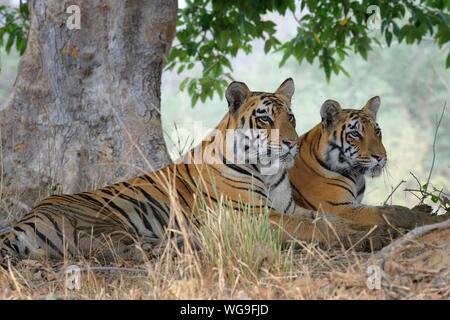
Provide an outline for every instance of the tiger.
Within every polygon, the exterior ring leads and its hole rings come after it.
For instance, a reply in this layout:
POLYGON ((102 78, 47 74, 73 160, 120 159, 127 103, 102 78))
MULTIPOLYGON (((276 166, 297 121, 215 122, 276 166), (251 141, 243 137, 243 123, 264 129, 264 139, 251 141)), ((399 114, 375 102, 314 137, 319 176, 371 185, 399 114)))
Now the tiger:
POLYGON ((289 177, 293 194, 295 201, 299 206, 313 210, 323 210, 338 217, 351 224, 353 229, 362 229, 377 226, 384 230, 389 227, 400 228, 408 230, 418 225, 429 224, 445 220, 446 216, 434 216, 430 214, 431 207, 424 205, 417 206, 412 209, 396 205, 370 206, 361 203, 365 192, 365 177, 379 177, 387 162, 387 153, 382 141, 382 133, 376 118, 381 103, 380 96, 375 96, 368 100, 366 104, 360 109, 343 109, 339 102, 330 99, 325 101, 320 108, 321 122, 299 137, 299 152, 294 165, 289 171, 289 177))
POLYGON ((296 121, 290 105, 295 88, 292 78, 287 78, 274 93, 262 92, 252 92, 245 83, 236 81, 231 82, 225 92, 229 110, 213 132, 183 157, 160 170, 147 173, 131 179, 87 192, 68 194, 53 195, 43 200, 19 220, 11 224, 8 231, 0 237, 0 261, 4 266, 9 258, 14 262, 27 257, 47 257, 57 259, 80 256, 87 257, 100 247, 105 245, 106 239, 117 247, 130 246, 137 241, 152 247, 164 240, 167 236, 169 224, 174 221, 176 228, 201 224, 200 206, 196 204, 202 196, 209 206, 219 205, 225 197, 233 215, 243 211, 243 206, 253 214, 261 214, 267 209, 272 228, 281 228, 284 240, 293 238, 299 241, 316 241, 322 244, 336 244, 343 239, 348 245, 359 240, 365 233, 355 230, 351 230, 347 224, 333 216, 300 207, 294 201, 287 171, 294 163, 298 150, 298 136, 295 129, 296 121))

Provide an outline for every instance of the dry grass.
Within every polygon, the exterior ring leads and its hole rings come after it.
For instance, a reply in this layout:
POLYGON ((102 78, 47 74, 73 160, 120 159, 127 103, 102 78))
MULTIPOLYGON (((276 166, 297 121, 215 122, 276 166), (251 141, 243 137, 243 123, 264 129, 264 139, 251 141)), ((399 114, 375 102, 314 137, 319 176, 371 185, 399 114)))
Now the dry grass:
MULTIPOLYGON (((120 259, 113 248, 114 263, 103 264, 92 258, 60 262, 24 260, 7 271, 0 269, 0 299, 231 299, 450 299, 450 230, 439 230, 409 243, 402 249, 387 257, 380 289, 370 289, 367 284, 368 279, 367 268, 375 254, 341 250, 324 250, 316 244, 292 242, 282 245, 280 231, 271 228, 266 214, 254 215, 246 211, 239 215, 231 212, 222 204, 215 208, 208 208, 206 199, 199 199, 203 222, 199 229, 185 228, 171 232, 179 238, 169 240, 159 247, 156 254, 150 254, 137 245, 136 250, 140 255, 139 261, 120 259), (67 275, 63 272, 69 265, 77 265, 81 270, 80 290, 70 290, 67 286, 67 275)), ((9 219, 16 219, 27 210, 20 200, 24 198, 24 194, 9 195, 0 193, 0 212, 7 213, 9 219), (7 203, 5 199, 16 199, 7 203)), ((175 218, 181 216, 177 198, 171 198, 172 212, 175 218)), ((173 187, 169 181, 160 181, 169 191, 173 187)), ((41 198, 51 190, 46 190, 38 194, 41 198)), ((175 192, 167 192, 174 197, 175 192)))
POLYGON ((372 255, 367 253, 323 250, 314 244, 294 243, 281 246, 279 231, 271 229, 266 215, 254 216, 246 213, 237 218, 221 206, 219 210, 206 212, 204 224, 199 230, 183 230, 179 233, 185 241, 182 248, 173 241, 167 241, 156 257, 148 255, 139 262, 119 259, 105 266, 91 260, 68 261, 57 263, 29 260, 22 261, 8 271, 0 271, 0 299, 446 299, 450 298, 450 230, 435 232, 409 244, 386 261, 385 268, 388 278, 382 279, 382 289, 368 289, 366 269, 372 255), (66 285, 65 267, 75 264, 81 268, 81 289, 69 290, 66 285))

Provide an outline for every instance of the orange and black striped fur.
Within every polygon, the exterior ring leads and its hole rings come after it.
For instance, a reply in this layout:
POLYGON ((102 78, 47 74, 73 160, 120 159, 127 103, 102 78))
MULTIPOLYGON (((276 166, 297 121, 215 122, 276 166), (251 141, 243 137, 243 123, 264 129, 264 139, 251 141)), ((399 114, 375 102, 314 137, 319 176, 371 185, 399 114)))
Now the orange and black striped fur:
MULTIPOLYGON (((288 79, 273 93, 251 92, 243 82, 232 82, 227 90, 226 95, 230 110, 219 124, 215 133, 209 136, 182 159, 159 171, 150 173, 122 182, 92 191, 69 195, 53 195, 42 201, 20 220, 10 226, 10 231, 0 237, 0 259, 4 264, 7 256, 17 259, 30 256, 50 256, 58 258, 67 257, 88 256, 109 239, 116 245, 129 245, 135 241, 146 244, 156 244, 166 236, 167 226, 175 219, 175 226, 185 220, 174 218, 174 208, 178 206, 184 219, 197 222, 199 209, 195 199, 204 198, 212 207, 225 197, 233 208, 233 214, 239 214, 241 202, 246 205, 256 214, 262 213, 264 205, 271 208, 270 219, 274 225, 281 226, 286 233, 300 240, 327 242, 337 234, 329 231, 327 222, 316 218, 311 211, 298 207, 293 200, 286 169, 292 166, 298 149, 297 145, 298 137, 295 130, 295 119, 291 110, 291 98, 294 92, 293 79, 288 79), (229 129, 240 129, 229 135, 225 134, 229 129), (202 156, 198 162, 198 153, 202 156)), ((338 235, 355 240, 362 234, 347 229, 346 225, 331 217, 338 235)))
POLYGON ((295 162, 294 167, 290 169, 289 174, 295 200, 300 206, 314 210, 322 210, 335 215, 352 224, 354 228, 364 227, 381 226, 388 224, 398 227, 409 229, 419 224, 426 224, 441 221, 443 217, 434 217, 429 214, 430 208, 426 206, 420 206, 410 209, 400 206, 370 206, 361 204, 365 189, 365 176, 374 177, 379 176, 386 163, 387 159, 386 151, 383 145, 381 131, 376 121, 376 117, 380 104, 380 97, 372 97, 362 109, 342 109, 338 102, 331 100, 325 101, 320 110, 322 121, 299 138, 299 154, 295 162))

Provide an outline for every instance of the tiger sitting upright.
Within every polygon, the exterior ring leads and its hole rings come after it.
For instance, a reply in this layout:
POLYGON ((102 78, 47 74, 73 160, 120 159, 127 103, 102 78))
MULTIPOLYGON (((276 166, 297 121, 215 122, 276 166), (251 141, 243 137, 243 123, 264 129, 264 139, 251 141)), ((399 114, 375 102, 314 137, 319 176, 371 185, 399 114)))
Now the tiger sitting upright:
POLYGON ((290 169, 289 174, 295 200, 300 206, 314 210, 322 210, 335 215, 352 224, 354 229, 361 229, 379 226, 386 231, 388 226, 410 229, 422 224, 428 224, 444 220, 446 217, 433 216, 429 214, 431 207, 424 205, 418 206, 412 209, 400 206, 371 206, 361 204, 365 189, 365 176, 376 177, 380 174, 387 160, 387 154, 382 142, 381 131, 376 121, 376 117, 380 104, 380 98, 376 96, 370 99, 361 110, 353 109, 342 109, 339 103, 333 100, 328 100, 323 103, 320 112, 322 121, 306 133, 301 136, 299 142, 299 154, 296 160, 294 167, 290 169))
POLYGON ((0 236, 0 262, 5 265, 7 256, 15 259, 31 256, 73 257, 88 256, 104 243, 106 239, 111 239, 115 244, 129 246, 136 240, 143 243, 156 244, 165 237, 168 225, 174 215, 173 208, 174 200, 178 203, 183 215, 192 221, 197 222, 199 208, 195 206, 196 198, 204 197, 210 205, 218 204, 222 196, 232 204, 234 215, 239 213, 241 203, 247 204, 254 214, 261 214, 265 205, 271 208, 269 218, 273 224, 281 227, 287 236, 306 241, 316 240, 321 243, 336 243, 341 238, 355 243, 364 233, 352 230, 337 217, 323 215, 328 221, 316 217, 314 212, 297 206, 292 198, 287 169, 292 166, 298 149, 297 144, 298 138, 295 128, 295 119, 291 110, 291 99, 294 92, 293 79, 286 79, 274 93, 251 92, 243 82, 232 82, 226 90, 229 111, 217 126, 218 134, 208 137, 179 161, 160 170, 89 192, 70 195, 54 195, 46 198, 21 219, 10 226, 10 231, 0 236), (271 168, 272 172, 263 173, 267 162, 276 165, 271 168), (203 154, 201 163, 193 163, 198 153, 203 154), (234 134, 226 134, 229 129, 236 129, 234 134), (329 227, 330 221, 333 225, 333 231, 329 227))

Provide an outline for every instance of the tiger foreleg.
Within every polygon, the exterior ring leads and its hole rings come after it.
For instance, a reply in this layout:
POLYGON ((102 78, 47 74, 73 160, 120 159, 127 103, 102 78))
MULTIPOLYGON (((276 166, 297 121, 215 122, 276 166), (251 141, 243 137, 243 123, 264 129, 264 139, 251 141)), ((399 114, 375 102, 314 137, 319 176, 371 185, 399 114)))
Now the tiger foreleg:
POLYGON ((349 224, 350 229, 369 233, 368 238, 372 243, 370 248, 377 249, 389 243, 394 239, 403 234, 403 230, 410 230, 418 226, 436 223, 448 219, 449 215, 439 216, 431 215, 431 207, 424 205, 417 206, 411 209, 401 206, 366 206, 360 205, 358 206, 350 206, 342 208, 339 212, 335 213, 336 217, 345 221, 349 224))
POLYGON ((449 215, 439 215, 439 216, 431 214, 432 210, 430 206, 422 204, 414 207, 410 209, 402 206, 393 205, 376 207, 382 217, 386 222, 390 226, 394 227, 407 229, 409 230, 419 226, 441 222, 447 220, 449 217, 449 215))
POLYGON ((410 209, 406 207, 394 205, 376 206, 350 205, 348 206, 342 206, 339 211, 335 212, 335 215, 345 220, 355 228, 370 228, 374 226, 385 227, 383 228, 390 227, 407 229, 411 229, 417 226, 440 222, 448 219, 448 215, 441 216, 431 215, 431 207, 424 205, 420 205, 410 209))
POLYGON ((366 230, 361 230, 353 229, 352 226, 345 221, 335 216, 323 213, 314 213, 312 218, 309 216, 305 217, 305 211, 302 216, 281 214, 272 211, 269 218, 274 227, 280 228, 283 232, 282 237, 282 241, 297 241, 309 243, 314 242, 318 243, 323 246, 330 248, 342 247, 347 248, 354 248, 358 250, 362 250, 370 248, 370 242, 372 242, 372 247, 378 248, 383 245, 382 239, 377 237, 370 236, 366 230))

